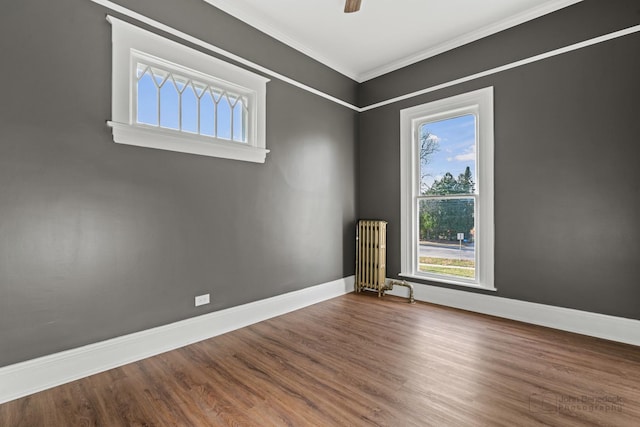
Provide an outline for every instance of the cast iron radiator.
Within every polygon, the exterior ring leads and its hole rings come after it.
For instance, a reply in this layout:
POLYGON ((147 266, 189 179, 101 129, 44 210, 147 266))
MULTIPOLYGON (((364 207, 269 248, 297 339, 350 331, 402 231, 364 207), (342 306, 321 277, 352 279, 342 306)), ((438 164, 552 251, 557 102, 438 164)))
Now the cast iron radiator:
POLYGON ((387 283, 386 278, 386 232, 387 222, 379 220, 360 220, 357 225, 356 240, 356 257, 355 292, 361 292, 365 290, 369 290, 377 292, 379 297, 383 296, 387 290, 391 290, 394 285, 398 285, 408 287, 410 292, 410 303, 414 303, 413 289, 412 285, 404 281, 399 281, 393 280, 387 283))

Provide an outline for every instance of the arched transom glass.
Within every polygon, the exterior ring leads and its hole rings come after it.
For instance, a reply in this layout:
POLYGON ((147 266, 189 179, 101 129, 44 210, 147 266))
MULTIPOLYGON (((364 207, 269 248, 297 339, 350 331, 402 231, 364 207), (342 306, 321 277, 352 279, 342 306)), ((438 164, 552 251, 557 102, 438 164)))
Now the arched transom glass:
POLYGON ((242 143, 248 143, 248 121, 249 101, 247 97, 196 79, 191 78, 153 66, 138 62, 136 70, 137 102, 136 109, 136 124, 163 128, 242 143))

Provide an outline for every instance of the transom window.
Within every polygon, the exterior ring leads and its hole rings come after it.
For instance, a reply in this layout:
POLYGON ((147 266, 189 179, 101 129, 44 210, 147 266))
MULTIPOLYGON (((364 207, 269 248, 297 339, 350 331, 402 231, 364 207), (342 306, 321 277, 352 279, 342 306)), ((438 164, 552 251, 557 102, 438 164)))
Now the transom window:
POLYGON ((200 80, 142 63, 138 63, 136 74, 137 123, 212 137, 243 143, 247 142, 248 97, 234 93, 200 80))
POLYGON ((402 189, 402 275, 440 282, 493 289, 493 124, 492 87, 407 109, 401 111, 402 189))
POLYGON ((113 28, 112 36, 113 52, 113 77, 112 120, 108 123, 112 128, 115 142, 125 144, 217 157, 263 163, 269 150, 266 149, 266 78, 115 18, 108 16, 113 28))

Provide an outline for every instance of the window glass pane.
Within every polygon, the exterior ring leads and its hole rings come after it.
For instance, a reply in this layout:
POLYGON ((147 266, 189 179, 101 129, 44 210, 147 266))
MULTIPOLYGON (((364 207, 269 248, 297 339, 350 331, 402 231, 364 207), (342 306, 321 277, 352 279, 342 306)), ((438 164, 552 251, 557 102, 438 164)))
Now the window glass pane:
POLYGON ((191 84, 188 84, 182 93, 182 130, 187 132, 198 133, 198 100, 194 90, 191 84))
POLYGON ((231 107, 227 96, 223 95, 220 100, 217 106, 217 137, 230 140, 231 138, 231 107))
POLYGON ((137 87, 137 122, 139 123, 157 126, 158 124, 158 90, 149 71, 148 71, 138 80, 137 87))
POLYGON ((475 260, 475 198, 467 198, 445 199, 441 198, 421 198, 419 204, 418 227, 419 231, 418 254, 418 267, 419 271, 442 275, 473 279, 476 277, 475 260))
POLYGON ((167 71, 155 68, 151 68, 155 81, 155 82, 158 87, 162 86, 166 79, 169 78, 169 74, 167 71))
POLYGON ((185 89, 189 82, 189 79, 186 78, 175 74, 171 75, 173 76, 174 82, 178 90, 178 92, 182 93, 185 89))
POLYGON ((166 128, 179 130, 180 126, 179 118, 180 102, 178 92, 172 78, 168 78, 160 90, 160 126, 166 128))
POLYGON ((206 90, 207 92, 208 87, 206 84, 197 82, 198 81, 192 81, 193 87, 198 98, 201 98, 205 92, 206 90))
POLYGON ((246 140, 245 136, 244 115, 243 100, 239 99, 236 103, 233 109, 233 140, 239 142, 245 142, 246 140))
POLYGON ((248 143, 248 119, 249 113, 247 97, 240 94, 232 94, 203 82, 154 66, 138 63, 136 69, 137 91, 137 122, 181 131, 245 143, 248 143))
POLYGON ((138 63, 136 69, 136 78, 139 80, 145 73, 150 71, 148 67, 143 64, 138 63))
POLYGON ((200 134, 208 136, 215 136, 215 112, 213 99, 210 92, 206 91, 202 96, 200 100, 200 134))
POLYGON ((419 131, 420 169, 420 194, 425 195, 465 194, 474 193, 476 189, 476 117, 472 114, 426 123, 420 126, 419 131))

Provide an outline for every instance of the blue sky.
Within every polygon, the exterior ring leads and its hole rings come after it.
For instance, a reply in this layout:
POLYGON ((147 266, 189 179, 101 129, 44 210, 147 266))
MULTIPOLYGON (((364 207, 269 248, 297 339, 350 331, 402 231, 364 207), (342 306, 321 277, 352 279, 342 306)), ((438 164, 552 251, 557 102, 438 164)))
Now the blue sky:
POLYGON ((233 140, 239 142, 246 142, 243 108, 246 100, 237 100, 237 96, 231 96, 225 92, 213 90, 204 83, 187 84, 189 79, 173 75, 176 81, 170 77, 165 81, 169 73, 153 68, 153 74, 146 66, 138 64, 138 73, 137 122, 155 126, 208 136, 215 136, 221 139, 231 140, 233 127, 233 140), (158 124, 158 113, 160 113, 160 121, 158 124), (181 96, 177 90, 183 91, 181 96))
POLYGON ((421 176, 427 175, 423 182, 430 186, 436 179, 440 179, 448 171, 455 177, 464 172, 466 167, 470 167, 474 182, 477 182, 476 175, 476 135, 475 116, 470 114, 462 116, 423 124, 420 132, 428 131, 438 142, 438 149, 432 156, 428 165, 421 164, 421 176))

